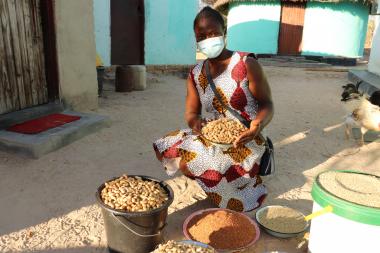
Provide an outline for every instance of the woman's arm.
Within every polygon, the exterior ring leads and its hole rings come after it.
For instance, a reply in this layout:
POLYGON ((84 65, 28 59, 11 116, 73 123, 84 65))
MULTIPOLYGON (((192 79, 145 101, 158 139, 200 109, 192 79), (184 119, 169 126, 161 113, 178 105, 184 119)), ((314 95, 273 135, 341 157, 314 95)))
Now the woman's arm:
POLYGON ((257 101, 258 103, 258 111, 256 117, 252 122, 251 125, 260 125, 260 131, 272 120, 274 111, 272 99, 271 90, 265 75, 261 66, 254 58, 248 57, 246 61, 247 69, 247 74, 249 82, 249 89, 257 101))
POLYGON ((189 76, 187 80, 187 89, 186 104, 185 115, 185 119, 188 124, 189 127, 194 131, 199 133, 201 129, 202 125, 201 114, 201 105, 198 92, 192 79, 190 75, 189 76))
POLYGON ((267 80, 262 68, 258 62, 252 57, 247 57, 246 62, 247 71, 247 75, 249 83, 249 89, 251 93, 255 98, 258 103, 258 111, 255 119, 251 123, 250 129, 243 133, 235 142, 235 146, 243 145, 252 140, 273 118, 274 111, 270 87, 267 80))

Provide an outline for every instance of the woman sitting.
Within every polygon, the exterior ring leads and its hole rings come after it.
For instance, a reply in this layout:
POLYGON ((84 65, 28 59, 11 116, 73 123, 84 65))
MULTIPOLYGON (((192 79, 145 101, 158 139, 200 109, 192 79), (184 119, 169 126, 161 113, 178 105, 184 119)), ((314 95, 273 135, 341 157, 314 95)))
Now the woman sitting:
POLYGON ((250 211, 260 206, 266 195, 267 191, 258 173, 260 160, 266 148, 256 137, 271 120, 273 115, 273 106, 270 88, 261 67, 254 57, 247 53, 229 51, 225 46, 225 27, 224 20, 218 11, 206 6, 197 16, 194 21, 194 30, 199 50, 207 56, 207 60, 199 63, 191 70, 187 82, 187 91, 185 119, 191 129, 187 129, 175 131, 154 142, 154 147, 157 156, 165 168, 168 174, 172 175, 179 169, 187 176, 196 180, 212 201, 220 207, 240 211, 250 211), (199 134, 206 120, 201 117, 202 108, 213 115, 213 119, 226 118, 235 118, 218 99, 208 83, 205 68, 205 63, 209 64, 210 73, 223 102, 237 112, 250 123, 249 129, 242 133, 227 151, 215 146, 199 134))

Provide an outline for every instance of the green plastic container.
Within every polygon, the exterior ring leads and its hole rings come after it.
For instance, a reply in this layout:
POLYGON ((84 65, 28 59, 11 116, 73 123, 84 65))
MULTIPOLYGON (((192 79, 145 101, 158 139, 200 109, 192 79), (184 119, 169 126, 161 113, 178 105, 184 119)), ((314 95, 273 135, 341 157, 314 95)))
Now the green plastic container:
MULTIPOLYGON (((319 183, 319 178, 322 173, 316 177, 311 193, 314 201, 313 206, 313 212, 319 211, 328 206, 332 206, 332 212, 314 218, 311 223, 309 243, 309 253, 335 253, 342 252, 347 253, 370 252, 380 252, 379 248, 380 230, 380 208, 370 207, 354 203, 340 198, 329 192, 319 183)), ((376 176, 357 171, 350 171, 344 170, 335 172, 360 174, 376 176)), ((327 171, 327 173, 332 171, 327 171)))

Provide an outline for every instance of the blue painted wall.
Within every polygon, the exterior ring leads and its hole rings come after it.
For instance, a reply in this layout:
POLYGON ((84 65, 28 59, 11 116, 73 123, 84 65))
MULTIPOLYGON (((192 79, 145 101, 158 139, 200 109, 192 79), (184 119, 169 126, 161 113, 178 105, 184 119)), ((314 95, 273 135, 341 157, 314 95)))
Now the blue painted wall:
MULTIPOLYGON (((186 65, 195 63, 196 45, 193 30, 193 22, 198 10, 198 1, 192 0, 145 0, 145 65, 186 65)), ((94 0, 95 32, 97 51, 106 66, 110 65, 111 44, 110 31, 110 0, 94 0)))
POLYGON ((359 57, 363 55, 365 41, 367 30, 369 7, 356 3, 330 3, 308 2, 305 14, 305 21, 303 35, 303 42, 302 55, 330 56, 359 57))
POLYGON ((110 48, 111 44, 110 35, 110 0, 94 0, 94 14, 95 30, 96 50, 102 59, 105 66, 110 66, 110 54, 111 50, 110 48))
POLYGON ((278 46, 278 40, 280 20, 281 10, 280 0, 275 0, 277 1, 263 3, 259 2, 251 3, 253 2, 235 2, 231 3, 228 15, 227 47, 232 50, 258 53, 263 54, 277 54, 278 46))
POLYGON ((196 61, 195 57, 196 53, 196 46, 193 29, 193 21, 196 15, 198 8, 198 1, 192 0, 145 0, 145 61, 146 65, 159 65, 194 64, 196 61))

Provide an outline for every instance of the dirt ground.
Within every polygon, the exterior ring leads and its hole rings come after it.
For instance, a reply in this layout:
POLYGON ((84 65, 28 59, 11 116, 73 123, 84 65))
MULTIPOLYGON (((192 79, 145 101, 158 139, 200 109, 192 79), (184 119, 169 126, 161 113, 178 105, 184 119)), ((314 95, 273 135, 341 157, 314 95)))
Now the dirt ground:
MULTIPOLYGON (((112 121, 112 126, 80 140, 55 152, 36 160, 0 152, 0 252, 76 253, 87 252, 106 252, 106 241, 101 213, 95 202, 95 192, 98 186, 106 180, 124 173, 149 175, 168 181, 175 191, 175 200, 169 211, 168 226, 166 238, 173 239, 183 239, 181 225, 188 214, 211 204, 204 200, 204 194, 195 183, 179 175, 171 179, 167 177, 153 155, 151 142, 167 132, 185 126, 183 118, 185 87, 185 80, 174 76, 150 75, 148 87, 145 91, 122 94, 113 92, 111 86, 106 86, 105 96, 100 99, 100 106, 97 113, 109 116, 112 121)), ((353 140, 345 140, 341 123, 345 113, 340 102, 341 85, 346 83, 346 72, 310 72, 300 69, 266 67, 265 70, 271 84, 275 106, 275 116, 267 131, 275 143, 277 174, 264 179, 270 193, 265 204, 284 204, 298 209, 307 214, 312 210, 312 202, 310 192, 314 177, 320 172, 331 169, 356 169, 380 174, 380 143, 372 143, 358 148, 353 140)), ((307 240, 302 237, 287 240, 270 237, 263 232, 257 245, 245 252, 282 252, 295 253, 307 251, 307 240)))

